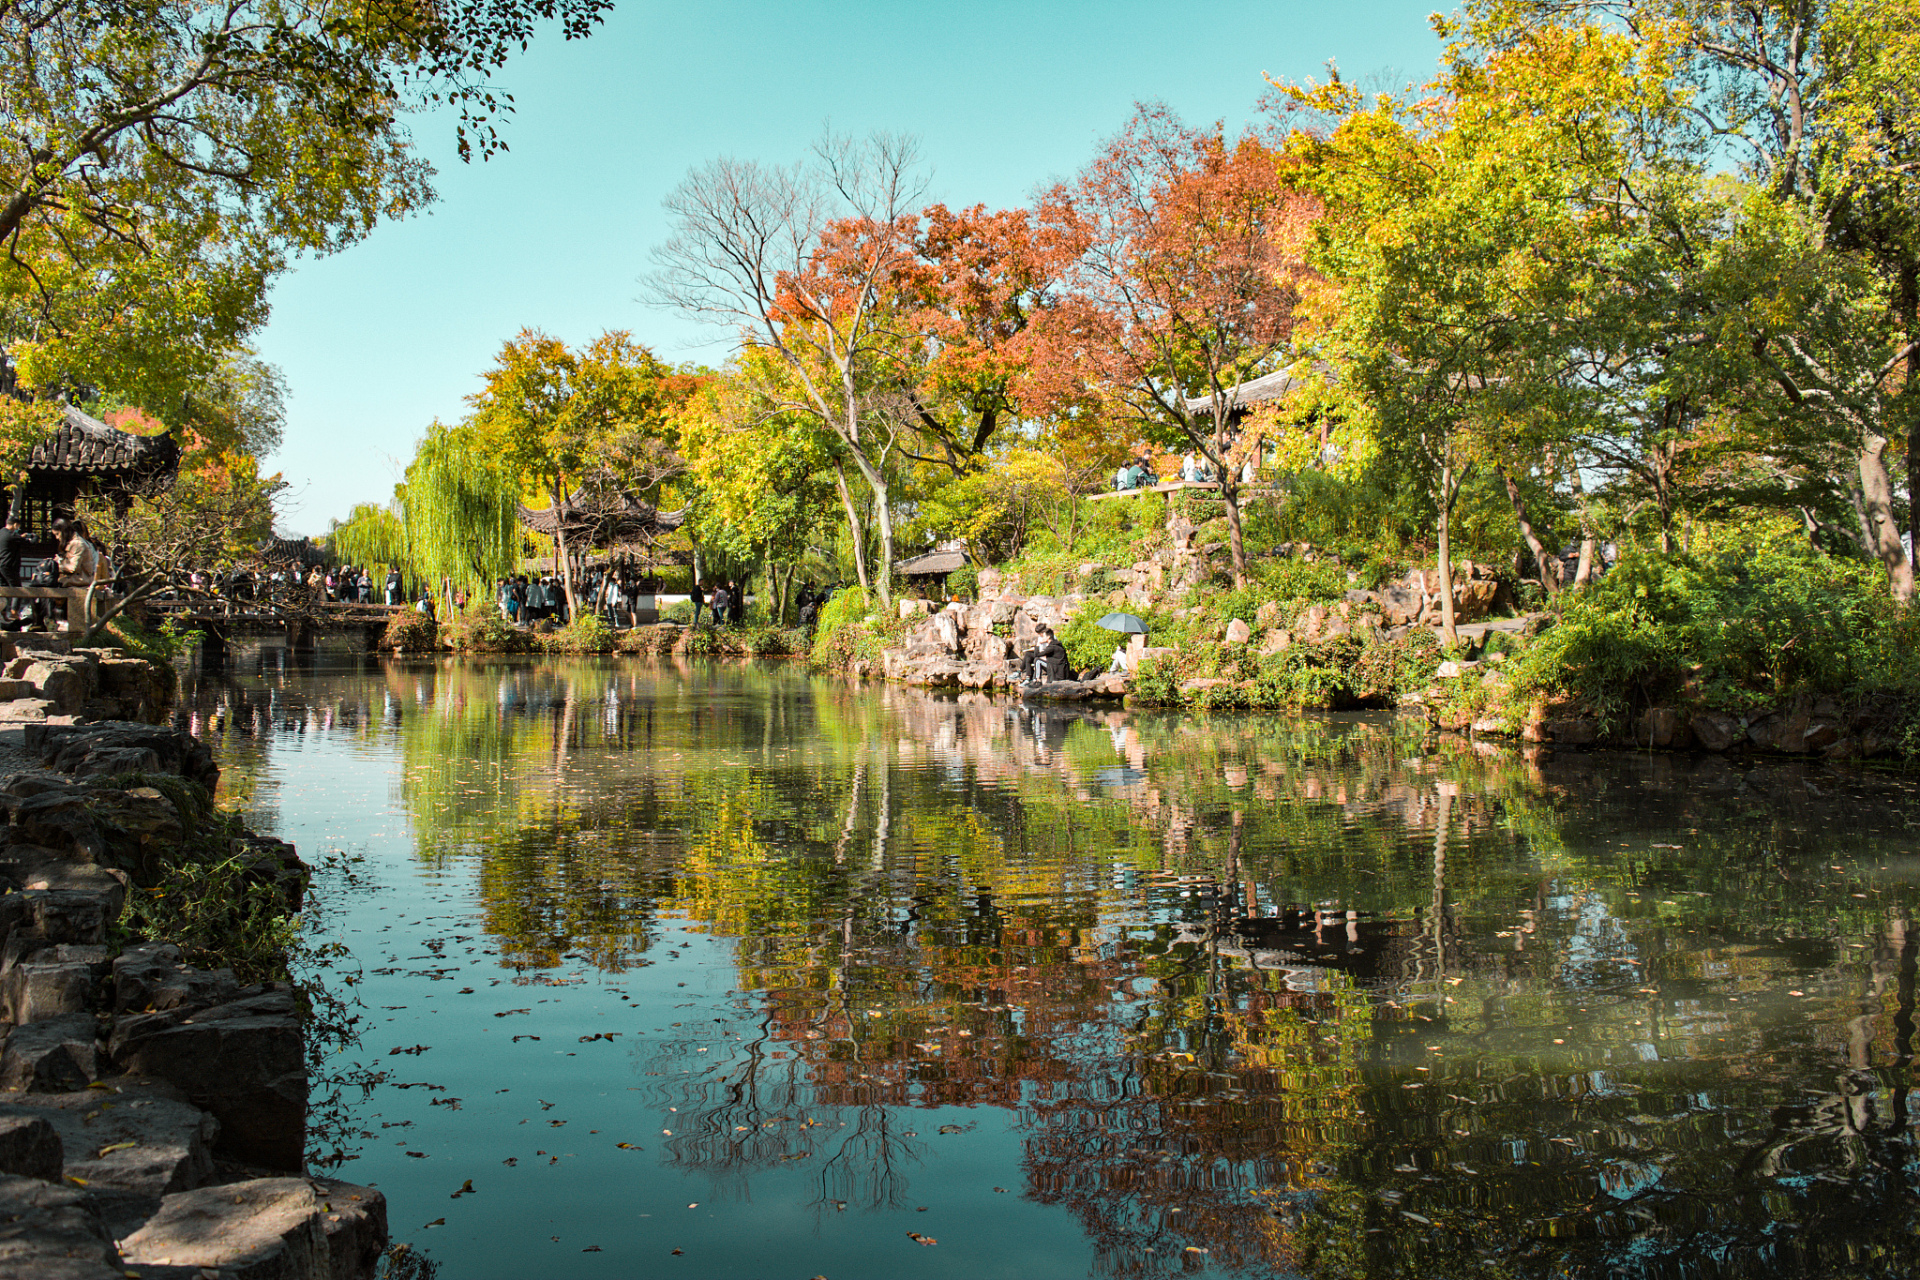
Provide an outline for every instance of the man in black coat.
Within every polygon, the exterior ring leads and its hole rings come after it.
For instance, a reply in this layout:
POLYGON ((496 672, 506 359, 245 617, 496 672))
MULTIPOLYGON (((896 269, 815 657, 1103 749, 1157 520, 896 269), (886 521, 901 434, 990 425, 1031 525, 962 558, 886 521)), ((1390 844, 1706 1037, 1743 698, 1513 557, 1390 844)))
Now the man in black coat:
MULTIPOLYGON (((9 518, 0 529, 0 586, 19 587, 22 553, 22 541, 19 531, 19 522, 17 518, 9 518)), ((10 621, 18 617, 18 600, 8 599, 0 613, 0 617, 10 621)))

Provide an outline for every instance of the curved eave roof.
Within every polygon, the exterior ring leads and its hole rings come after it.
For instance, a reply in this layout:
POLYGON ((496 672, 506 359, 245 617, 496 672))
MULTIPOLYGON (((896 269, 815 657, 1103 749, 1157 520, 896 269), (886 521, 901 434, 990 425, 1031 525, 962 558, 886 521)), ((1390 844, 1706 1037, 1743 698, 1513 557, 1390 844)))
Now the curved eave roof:
POLYGON ((171 435, 141 436, 118 430, 73 407, 63 406, 63 421, 50 437, 35 446, 28 463, 28 470, 83 475, 132 477, 170 472, 178 466, 179 450, 171 435))

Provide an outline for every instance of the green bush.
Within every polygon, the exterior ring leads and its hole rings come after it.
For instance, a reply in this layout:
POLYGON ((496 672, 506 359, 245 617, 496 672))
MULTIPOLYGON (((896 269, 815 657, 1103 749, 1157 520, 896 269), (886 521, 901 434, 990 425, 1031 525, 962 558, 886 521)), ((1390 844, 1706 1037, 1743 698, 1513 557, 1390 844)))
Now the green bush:
POLYGON ((409 607, 392 615, 384 634, 381 647, 403 652, 428 652, 437 648, 437 625, 432 617, 409 607))
POLYGON ((905 631, 906 625, 896 618, 871 613, 866 592, 862 588, 850 587, 838 591, 821 610, 810 653, 811 664, 821 670, 846 670, 856 659, 877 662, 885 648, 905 631))
POLYGON ((1440 660, 1440 647, 1437 635, 1425 628, 1414 628, 1397 640, 1371 643, 1363 647, 1354 660, 1350 689, 1351 697, 1361 705, 1393 707, 1431 682, 1440 660))
POLYGON ((440 629, 439 640, 454 651, 464 653, 526 653, 533 647, 531 637, 505 619, 495 607, 480 606, 455 615, 440 629))
POLYGON ((1100 627, 1097 621, 1113 611, 1102 602, 1092 601, 1084 606, 1059 630, 1058 637, 1067 652, 1070 665, 1076 673, 1091 668, 1104 672, 1108 669, 1115 649, 1127 643, 1129 636, 1100 627))
POLYGON ((1566 604, 1561 620, 1513 663, 1516 692, 1576 700, 1614 730, 1644 707, 1681 702, 1742 711, 1803 693, 1857 700, 1920 686, 1920 629, 1911 612, 1893 604, 1877 567, 1822 555, 1797 538, 1778 536, 1720 548, 1701 556, 1630 553, 1599 583, 1566 604))
POLYGON ((595 654, 608 653, 614 651, 614 631, 610 624, 600 615, 588 613, 577 617, 564 626, 550 633, 538 637, 540 647, 547 652, 570 654, 595 654))

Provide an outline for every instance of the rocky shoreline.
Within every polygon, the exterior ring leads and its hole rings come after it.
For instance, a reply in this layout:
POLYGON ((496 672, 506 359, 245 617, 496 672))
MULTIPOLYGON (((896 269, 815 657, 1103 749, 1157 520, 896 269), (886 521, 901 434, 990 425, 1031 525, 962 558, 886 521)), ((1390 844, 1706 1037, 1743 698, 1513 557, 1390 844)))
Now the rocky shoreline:
MULTIPOLYGON (((388 1241, 384 1198, 377 1190, 306 1174, 308 1024, 294 989, 280 981, 242 985, 229 969, 195 970, 167 940, 129 941, 121 923, 130 894, 158 891, 195 820, 191 796, 209 794, 219 774, 208 747, 186 734, 139 720, 53 723, 127 697, 105 681, 151 690, 159 673, 137 680, 118 654, 27 655, 11 659, 36 686, 16 744, 30 764, 0 778, 0 1186, 0 1275, 21 1280, 218 1277, 222 1280, 371 1280, 388 1241)), ((298 910, 308 871, 290 844, 242 833, 218 852, 234 860, 247 883, 266 887, 290 910, 298 910)), ((162 706, 135 695, 154 719, 162 706)))

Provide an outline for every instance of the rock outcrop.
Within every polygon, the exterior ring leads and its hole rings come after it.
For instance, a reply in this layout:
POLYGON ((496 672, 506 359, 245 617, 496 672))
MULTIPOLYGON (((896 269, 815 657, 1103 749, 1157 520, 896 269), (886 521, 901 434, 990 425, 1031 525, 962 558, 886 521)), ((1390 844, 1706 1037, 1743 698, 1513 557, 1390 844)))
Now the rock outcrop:
MULTIPOLYGON (((305 1027, 293 994, 283 983, 240 987, 229 970, 194 970, 170 942, 141 943, 114 954, 108 942, 132 886, 153 883, 180 851, 219 772, 204 745, 185 734, 143 722, 33 726, 27 744, 45 768, 0 779, 0 1275, 12 1280, 216 1275, 226 1280, 371 1280, 386 1240, 385 1202, 376 1190, 303 1176, 307 1106, 305 1027)), ((270 887, 288 909, 298 908, 308 873, 290 844, 249 835, 230 844, 248 882, 270 887)))

